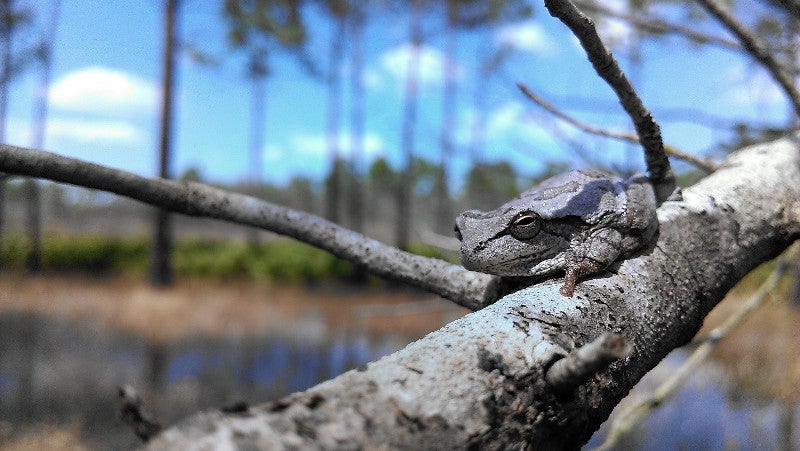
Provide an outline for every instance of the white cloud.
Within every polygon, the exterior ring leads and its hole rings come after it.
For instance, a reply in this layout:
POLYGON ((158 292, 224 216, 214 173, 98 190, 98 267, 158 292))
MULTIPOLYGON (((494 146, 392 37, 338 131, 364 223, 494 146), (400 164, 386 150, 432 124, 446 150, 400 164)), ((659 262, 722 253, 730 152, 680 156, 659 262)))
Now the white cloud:
POLYGON ((769 106, 782 108, 787 102, 784 94, 777 84, 766 71, 759 68, 754 70, 752 66, 743 64, 736 64, 722 75, 721 86, 728 86, 722 95, 722 99, 737 107, 769 106))
POLYGON ((487 139, 502 139, 508 137, 514 137, 521 138, 528 142, 534 142, 551 139, 546 131, 534 123, 528 109, 518 102, 514 101, 510 101, 492 110, 488 115, 486 122, 486 133, 487 139))
POLYGON ((613 47, 629 47, 632 43, 636 36, 636 30, 627 22, 613 18, 605 18, 596 22, 598 33, 601 37, 606 45, 613 47))
MULTIPOLYGON (((419 76, 419 87, 423 87, 437 86, 441 85, 444 69, 445 71, 446 58, 440 50, 423 44, 419 50, 417 69, 419 76)), ((411 44, 406 43, 395 47, 384 52, 380 57, 380 64, 382 68, 397 80, 401 82, 405 80, 409 65, 412 58, 413 48, 411 44)), ((454 61, 455 65, 456 77, 460 78, 462 70, 454 61)))
POLYGON ((80 69, 67 73, 55 81, 50 91, 50 102, 55 108, 68 111, 113 116, 148 115, 154 113, 157 96, 157 86, 150 81, 130 73, 100 66, 93 66, 80 69))
POLYGON ((384 87, 385 83, 382 76, 379 72, 374 69, 370 68, 365 68, 362 74, 362 82, 367 89, 373 89, 371 90, 381 89, 384 87))
POLYGON ((500 46, 509 47, 522 51, 536 54, 540 56, 551 56, 556 53, 557 47, 555 44, 544 31, 539 23, 532 21, 528 21, 520 23, 512 24, 501 27, 496 33, 494 37, 495 43, 500 46))
MULTIPOLYGON (((321 134, 295 134, 291 139, 290 144, 293 154, 297 153, 309 157, 323 157, 327 158, 328 145, 326 136, 321 134)), ((369 159, 382 153, 385 148, 384 141, 381 136, 373 132, 366 132, 363 138, 363 147, 364 157, 369 159)), ((339 140, 340 146, 339 148, 341 156, 346 157, 350 155, 351 147, 351 137, 346 129, 340 135, 339 140)), ((275 158, 276 154, 277 148, 268 146, 265 150, 268 157, 275 158)))
POLYGON ((76 119, 56 118, 48 122, 48 136, 57 140, 66 139, 76 141, 80 143, 129 144, 145 144, 147 139, 147 134, 135 126, 127 122, 110 120, 96 120, 76 119))
MULTIPOLYGON (((636 33, 635 29, 629 22, 614 18, 601 15, 596 15, 594 18, 598 33, 601 37, 606 45, 613 47, 619 46, 626 47, 631 45, 636 33)), ((630 10, 630 6, 627 0, 605 0, 602 5, 612 11, 626 11, 630 10)))

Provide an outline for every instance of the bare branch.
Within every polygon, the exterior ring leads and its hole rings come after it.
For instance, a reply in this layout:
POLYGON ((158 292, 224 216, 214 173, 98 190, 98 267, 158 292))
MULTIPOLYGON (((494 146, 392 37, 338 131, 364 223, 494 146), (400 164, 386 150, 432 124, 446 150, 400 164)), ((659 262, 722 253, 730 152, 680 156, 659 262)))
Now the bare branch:
POLYGON ((788 13, 792 15, 796 18, 800 19, 800 1, 796 0, 772 0, 772 4, 773 3, 780 7, 784 8, 788 13))
POLYGON ((677 34, 685 37, 690 40, 699 44, 710 44, 727 49, 740 51, 742 48, 738 42, 721 37, 702 33, 690 28, 664 21, 655 17, 642 17, 632 14, 623 13, 604 6, 602 2, 592 1, 581 1, 579 0, 574 3, 587 11, 593 11, 605 16, 623 20, 632 24, 639 29, 654 34, 677 34))
POLYGON ((162 430, 162 426, 146 408, 141 398, 132 386, 125 385, 118 388, 118 407, 120 415, 123 421, 132 428, 134 432, 143 442, 147 442, 162 430))
MULTIPOLYGON (((633 143, 640 143, 638 136, 630 133, 610 130, 588 124, 568 115, 540 96, 531 91, 527 86, 520 82, 516 84, 522 92, 532 101, 553 115, 581 130, 587 133, 633 143)), ((688 153, 682 151, 672 146, 665 144, 664 149, 666 153, 676 158, 684 160, 692 164, 706 172, 711 173, 719 168, 719 164, 710 160, 697 157, 688 153)))
POLYGON ((766 68, 781 87, 791 102, 796 113, 800 116, 800 94, 791 75, 785 70, 769 51, 767 46, 759 37, 752 33, 742 24, 721 4, 716 0, 695 0, 701 5, 739 39, 746 51, 766 68))
POLYGON ((701 343, 684 363, 648 397, 620 414, 613 422, 604 442, 595 451, 614 449, 618 441, 627 433, 676 392, 696 370, 714 349, 719 341, 740 324, 754 310, 761 305, 766 298, 776 287, 778 283, 787 271, 790 263, 798 253, 796 245, 793 250, 786 253, 780 258, 777 266, 770 276, 749 299, 720 326, 711 331, 708 338, 701 343))
POLYGON ((346 260, 363 265, 374 274, 425 289, 473 310, 486 306, 499 297, 499 281, 492 276, 473 272, 443 261, 407 253, 308 213, 294 210, 255 198, 214 188, 203 184, 142 177, 134 174, 42 151, 0 144, 0 170, 10 173, 42 178, 112 192, 172 211, 192 216, 208 217, 260 228, 291 237, 318 247, 346 260))
POLYGON ((548 370, 545 375, 546 382, 558 393, 569 393, 615 361, 625 357, 632 351, 632 347, 621 335, 606 333, 589 343, 575 350, 564 358, 556 361, 548 370))
POLYGON ((552 16, 557 18, 567 25, 579 40, 595 70, 613 89, 624 109, 633 121, 640 142, 644 149, 646 165, 659 203, 665 201, 674 191, 676 187, 675 177, 664 149, 660 128, 637 94, 608 48, 604 45, 597 32, 591 19, 577 9, 573 3, 568 0, 545 0, 545 5, 552 16))

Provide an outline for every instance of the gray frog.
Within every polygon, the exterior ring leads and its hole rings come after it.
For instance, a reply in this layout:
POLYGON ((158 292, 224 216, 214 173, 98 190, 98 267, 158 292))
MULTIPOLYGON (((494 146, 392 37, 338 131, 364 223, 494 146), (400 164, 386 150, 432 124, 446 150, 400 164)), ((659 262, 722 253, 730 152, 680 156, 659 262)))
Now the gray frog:
POLYGON ((501 276, 544 276, 564 270, 566 278, 559 292, 570 298, 579 278, 602 271, 619 258, 625 257, 650 243, 657 233, 656 201, 652 186, 646 176, 638 175, 625 180, 594 170, 576 170, 551 177, 495 210, 487 212, 472 210, 462 213, 456 220, 455 232, 461 243, 461 260, 464 268, 501 276))

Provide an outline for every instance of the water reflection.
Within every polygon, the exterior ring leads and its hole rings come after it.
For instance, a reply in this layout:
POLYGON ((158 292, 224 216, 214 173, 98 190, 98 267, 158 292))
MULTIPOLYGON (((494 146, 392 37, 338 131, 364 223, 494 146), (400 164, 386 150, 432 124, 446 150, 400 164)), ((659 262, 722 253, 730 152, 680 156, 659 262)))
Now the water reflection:
MULTIPOLYGON (((137 438, 116 418, 116 386, 129 382, 142 393, 150 407, 164 424, 170 424, 197 410, 217 408, 241 400, 256 403, 279 398, 291 392, 303 390, 322 381, 399 349, 409 341, 408 337, 350 332, 334 332, 333 336, 318 334, 308 337, 301 333, 248 337, 231 334, 221 337, 201 336, 152 342, 137 334, 102 329, 86 322, 39 315, 6 312, 0 315, 0 446, 4 429, 19 433, 31 424, 57 424, 77 428, 86 445, 102 449, 130 448, 138 444, 137 438)), ((787 408, 775 401, 758 401, 741 392, 733 402, 730 395, 738 390, 726 381, 723 371, 714 365, 706 365, 694 375, 683 389, 621 443, 619 449, 672 449, 747 450, 775 449, 787 445, 778 425, 789 421, 795 431, 800 430, 797 404, 787 408)), ((685 359, 685 354, 677 350, 641 382, 619 408, 639 399, 641 393, 649 393, 685 359)), ((598 445, 605 433, 605 425, 585 448, 598 445)), ((794 447, 800 447, 800 438, 795 432, 794 447)))
POLYGON ((46 316, 17 313, 3 313, 0 317, 0 422, 6 422, 17 433, 27 425, 43 423, 68 425, 79 424, 83 437, 91 445, 103 448, 129 447, 138 444, 130 431, 116 419, 115 387, 128 382, 138 388, 162 422, 169 424, 196 410, 214 408, 240 400, 256 403, 281 397, 291 392, 303 390, 350 369, 377 359, 403 346, 408 339, 392 335, 368 336, 362 333, 341 333, 323 340, 297 336, 227 337, 220 338, 198 337, 151 344, 138 335, 98 329, 83 321, 73 321, 46 316))
MULTIPOLYGON (((731 383, 722 368, 713 363, 707 363, 699 368, 673 398, 669 399, 619 443, 617 450, 676 450, 680 449, 703 450, 741 450, 800 449, 800 436, 786 437, 779 434, 778 425, 786 413, 781 401, 756 399, 731 383)), ((610 423, 618 413, 639 402, 654 391, 659 384, 674 373, 690 354, 684 350, 676 350, 640 381, 627 398, 617 406, 611 417, 592 438, 584 449, 591 449, 602 443, 610 423)), ((788 413, 795 431, 799 431, 800 404, 795 404, 788 413)))

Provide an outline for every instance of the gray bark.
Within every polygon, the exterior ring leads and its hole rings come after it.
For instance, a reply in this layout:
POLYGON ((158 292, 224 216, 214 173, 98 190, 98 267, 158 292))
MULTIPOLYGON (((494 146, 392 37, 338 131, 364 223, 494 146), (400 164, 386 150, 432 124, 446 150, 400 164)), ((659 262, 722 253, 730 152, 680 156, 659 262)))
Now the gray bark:
POLYGON ((622 262, 610 272, 579 283, 573 298, 563 298, 558 292, 561 281, 553 280, 518 291, 481 310, 453 322, 389 356, 300 393, 234 413, 215 411, 197 414, 168 429, 148 444, 149 449, 179 449, 202 446, 321 449, 449 449, 456 448, 509 449, 513 448, 556 449, 578 448, 585 443, 629 389, 671 350, 690 341, 709 312, 735 282, 754 267, 778 254, 800 236, 800 152, 797 138, 788 138, 752 147, 730 156, 723 168, 685 191, 683 202, 667 201, 659 208, 660 234, 657 244, 640 255, 622 262), (607 332, 621 335, 634 351, 576 388, 556 392, 544 381, 549 367, 558 359, 607 332))

